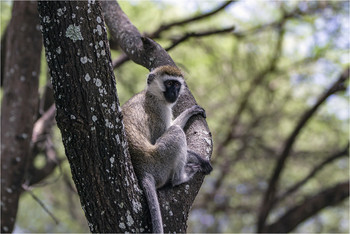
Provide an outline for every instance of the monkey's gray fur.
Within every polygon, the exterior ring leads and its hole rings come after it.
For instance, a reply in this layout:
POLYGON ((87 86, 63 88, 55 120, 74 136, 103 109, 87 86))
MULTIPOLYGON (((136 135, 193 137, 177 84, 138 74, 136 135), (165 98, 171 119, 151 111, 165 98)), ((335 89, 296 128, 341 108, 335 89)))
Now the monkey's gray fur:
POLYGON ((148 77, 146 89, 137 94, 125 103, 122 108, 124 124, 133 166, 147 200, 152 220, 152 231, 155 233, 163 233, 163 227, 159 204, 157 196, 156 189, 160 188, 167 184, 174 186, 187 182, 196 172, 200 171, 206 174, 210 173, 212 168, 208 160, 187 149, 186 137, 183 129, 190 117, 199 114, 205 117, 205 113, 204 109, 195 105, 181 113, 173 122, 172 108, 183 91, 184 87, 184 82, 182 73, 178 68, 169 66, 162 66, 151 72, 148 77))

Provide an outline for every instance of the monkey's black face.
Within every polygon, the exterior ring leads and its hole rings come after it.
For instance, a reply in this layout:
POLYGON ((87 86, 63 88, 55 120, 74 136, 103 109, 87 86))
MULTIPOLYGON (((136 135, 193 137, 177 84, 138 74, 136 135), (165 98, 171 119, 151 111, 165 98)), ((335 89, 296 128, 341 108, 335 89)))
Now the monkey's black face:
POLYGON ((164 85, 166 89, 164 93, 164 96, 167 102, 172 103, 174 103, 177 99, 178 98, 181 87, 181 83, 179 81, 175 80, 166 80, 164 83, 164 85))

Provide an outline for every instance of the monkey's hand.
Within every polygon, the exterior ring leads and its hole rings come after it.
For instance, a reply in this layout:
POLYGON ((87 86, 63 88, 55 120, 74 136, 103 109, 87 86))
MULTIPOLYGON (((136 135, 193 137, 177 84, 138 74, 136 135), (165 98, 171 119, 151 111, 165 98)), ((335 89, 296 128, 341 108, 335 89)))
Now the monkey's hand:
POLYGON ((196 114, 202 115, 202 117, 206 118, 206 113, 204 109, 200 106, 198 105, 194 105, 190 108, 189 109, 189 113, 190 111, 191 115, 198 115, 196 114))
POLYGON ((201 107, 197 105, 195 105, 187 109, 180 114, 173 122, 172 125, 178 125, 183 129, 185 126, 190 117, 191 117, 194 115, 200 114, 201 115, 205 118, 206 118, 205 110, 201 107))

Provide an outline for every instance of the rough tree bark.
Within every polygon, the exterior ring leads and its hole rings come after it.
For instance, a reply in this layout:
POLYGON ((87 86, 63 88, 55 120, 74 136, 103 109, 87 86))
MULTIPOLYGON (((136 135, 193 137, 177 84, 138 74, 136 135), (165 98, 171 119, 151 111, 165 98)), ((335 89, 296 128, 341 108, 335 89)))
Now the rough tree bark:
POLYGON ((16 217, 19 198, 22 191, 22 185, 30 156, 32 128, 36 117, 38 100, 38 77, 40 73, 40 65, 42 42, 42 37, 39 28, 39 22, 36 2, 13 2, 12 18, 8 26, 6 42, 6 61, 4 69, 4 94, 1 107, 1 232, 12 232, 16 217))
POLYGON ((147 216, 143 207, 144 201, 138 188, 128 152, 123 129, 122 120, 115 84, 115 80, 111 64, 111 60, 104 22, 99 4, 93 1, 85 2, 78 1, 56 2, 41 1, 38 5, 47 59, 51 74, 57 112, 56 121, 61 132, 66 154, 69 161, 74 180, 91 232, 141 232, 147 229, 145 222, 147 216))

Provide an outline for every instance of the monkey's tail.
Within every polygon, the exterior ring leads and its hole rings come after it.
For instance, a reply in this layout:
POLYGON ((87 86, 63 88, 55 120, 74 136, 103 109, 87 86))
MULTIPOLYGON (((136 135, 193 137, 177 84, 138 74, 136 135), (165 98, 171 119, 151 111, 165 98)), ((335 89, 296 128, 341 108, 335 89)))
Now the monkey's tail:
POLYGON ((155 182, 154 179, 152 175, 146 175, 142 180, 142 188, 146 197, 152 221, 152 232, 155 233, 163 233, 163 226, 159 203, 155 186, 155 182))

